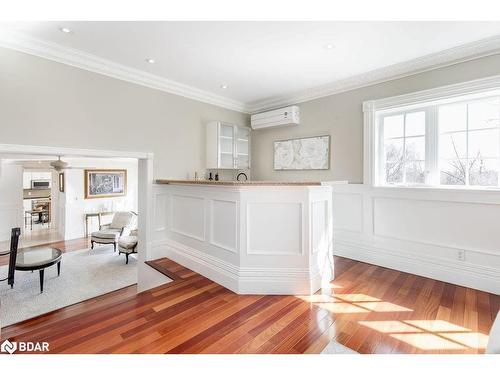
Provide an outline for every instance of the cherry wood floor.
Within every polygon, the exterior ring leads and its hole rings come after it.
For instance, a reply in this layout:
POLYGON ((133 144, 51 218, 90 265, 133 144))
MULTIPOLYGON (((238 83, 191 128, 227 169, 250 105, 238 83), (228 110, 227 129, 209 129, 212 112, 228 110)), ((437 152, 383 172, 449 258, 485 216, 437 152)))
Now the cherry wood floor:
POLYGON ((329 290, 323 290, 312 296, 274 296, 238 295, 198 274, 167 259, 154 261, 155 268, 168 272, 174 281, 137 295, 135 285, 4 328, 1 332, 2 339, 50 342, 50 353, 319 353, 332 338, 344 345, 361 353, 483 353, 492 321, 500 308, 500 296, 400 272, 343 258, 335 257, 336 277, 329 290))

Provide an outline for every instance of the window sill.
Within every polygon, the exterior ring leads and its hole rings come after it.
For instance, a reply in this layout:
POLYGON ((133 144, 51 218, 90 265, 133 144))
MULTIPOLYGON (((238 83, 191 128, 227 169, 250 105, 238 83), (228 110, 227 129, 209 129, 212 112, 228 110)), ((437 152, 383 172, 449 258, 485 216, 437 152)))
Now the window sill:
POLYGON ((486 192, 484 193, 493 192, 500 193, 500 187, 474 187, 452 186, 436 186, 414 185, 373 185, 372 187, 377 189, 379 188, 383 189, 406 190, 436 191, 445 192, 447 191, 452 192, 475 192, 479 193, 486 192))

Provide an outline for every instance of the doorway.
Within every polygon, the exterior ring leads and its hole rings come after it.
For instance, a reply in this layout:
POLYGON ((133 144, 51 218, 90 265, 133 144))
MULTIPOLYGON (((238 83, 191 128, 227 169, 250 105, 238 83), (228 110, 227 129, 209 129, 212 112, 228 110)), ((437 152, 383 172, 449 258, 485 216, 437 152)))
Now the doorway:
MULTIPOLYGON (((138 292, 154 287, 168 281, 163 275, 152 269, 143 262, 150 260, 151 250, 151 243, 150 226, 152 209, 153 155, 148 153, 121 152, 97 150, 88 150, 34 146, 0 145, 0 154, 3 159, 19 157, 21 155, 35 155, 41 159, 52 158, 56 155, 61 155, 65 158, 74 160, 78 158, 88 159, 92 158, 99 159, 135 159, 136 169, 137 194, 136 205, 138 213, 137 222, 137 235, 138 239, 136 261, 134 269, 138 292)), ((12 221, 0 223, 4 231, 14 227, 23 227, 29 224, 29 231, 34 234, 37 223, 42 228, 49 231, 64 222, 64 226, 73 225, 61 219, 61 202, 56 202, 55 195, 50 195, 50 208, 51 214, 50 219, 42 217, 34 223, 35 227, 31 230, 31 221, 25 225, 25 217, 20 213, 24 213, 24 203, 16 209, 18 213, 12 221)), ((59 188, 59 173, 53 173, 51 191, 59 188)), ((30 183, 30 188, 32 187, 31 180, 43 182, 45 175, 36 176, 35 180, 31 174, 30 183)), ((100 210, 118 211, 120 207, 99 207, 100 210)), ((8 168, 0 171, 5 178, 8 168)), ((74 164, 68 171, 78 170, 74 164)), ((96 251, 107 252, 105 246, 96 251)), ((24 184, 22 180, 19 188, 23 190, 24 184)), ((82 224, 81 219, 78 225, 82 224)), ((122 261, 125 263, 125 256, 122 261)), ((113 251, 111 246, 111 255, 113 251)))

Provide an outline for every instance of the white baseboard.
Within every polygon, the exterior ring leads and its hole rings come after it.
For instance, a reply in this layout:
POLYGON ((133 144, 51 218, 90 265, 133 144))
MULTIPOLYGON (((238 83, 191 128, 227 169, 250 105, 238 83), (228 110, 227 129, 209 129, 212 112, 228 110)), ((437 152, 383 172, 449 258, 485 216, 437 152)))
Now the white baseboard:
POLYGON ((359 241, 349 241, 338 239, 334 239, 334 254, 340 256, 409 273, 484 291, 496 294, 500 294, 500 275, 497 269, 473 264, 469 263, 434 257, 426 257, 425 259, 416 255, 392 249, 383 248, 379 247, 359 241))
POLYGON ((312 275, 308 269, 282 268, 243 268, 232 264, 175 241, 169 239, 153 242, 154 253, 166 257, 200 274, 238 294, 289 295, 307 295, 313 293, 320 288, 321 282, 319 275, 312 275))

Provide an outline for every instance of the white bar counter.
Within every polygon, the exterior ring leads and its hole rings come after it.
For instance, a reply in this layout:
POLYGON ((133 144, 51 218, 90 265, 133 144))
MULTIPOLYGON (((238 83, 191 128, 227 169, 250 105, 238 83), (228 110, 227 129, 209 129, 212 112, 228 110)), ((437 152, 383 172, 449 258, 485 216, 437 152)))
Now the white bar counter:
POLYGON ((257 181, 243 182, 221 181, 157 180, 154 189, 155 220, 153 227, 153 245, 155 258, 165 256, 197 272, 239 294, 310 294, 327 285, 333 279, 332 233, 332 188, 319 182, 267 182, 257 181))

